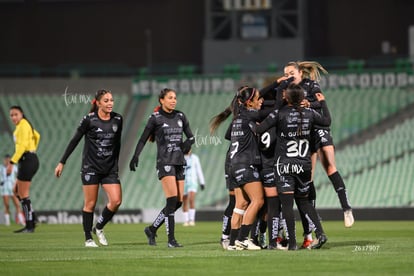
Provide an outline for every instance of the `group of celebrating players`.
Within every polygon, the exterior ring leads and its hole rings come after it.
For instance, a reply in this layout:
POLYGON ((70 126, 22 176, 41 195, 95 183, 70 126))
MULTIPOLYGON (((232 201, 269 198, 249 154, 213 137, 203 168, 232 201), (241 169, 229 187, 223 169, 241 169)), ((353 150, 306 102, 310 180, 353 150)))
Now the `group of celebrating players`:
POLYGON ((225 136, 230 142, 225 165, 227 187, 229 191, 229 203, 224 213, 221 243, 225 250, 259 250, 266 247, 270 249, 297 250, 293 203, 296 202, 303 226, 304 240, 300 248, 319 249, 326 243, 327 238, 315 208, 316 193, 313 181, 313 173, 318 156, 336 191, 343 210, 345 227, 351 227, 354 222, 352 209, 348 201, 344 182, 335 165, 334 146, 330 132, 331 116, 318 82, 321 73, 327 72, 318 62, 290 62, 284 68, 284 75, 266 87, 260 90, 246 86, 239 88, 231 103, 224 111, 213 118, 210 125, 212 132, 232 114, 233 117, 225 136), (264 241, 264 233, 268 229, 268 245, 264 241), (317 239, 311 238, 314 231, 317 239))
MULTIPOLYGON (((295 201, 303 224, 304 240, 301 248, 319 249, 328 241, 314 204, 316 196, 313 177, 317 155, 336 191, 343 210, 345 227, 351 227, 355 221, 349 204, 344 183, 335 165, 334 146, 330 132, 331 116, 318 82, 321 73, 327 73, 318 62, 290 62, 284 68, 284 75, 261 90, 247 86, 240 87, 235 94, 230 105, 221 113, 211 119, 210 128, 211 134, 232 114, 232 118, 225 135, 230 142, 225 164, 226 183, 229 191, 229 204, 224 212, 221 245, 228 250, 258 250, 266 247, 270 249, 297 250, 293 205, 295 201), (268 244, 264 238, 266 229, 268 233, 268 244), (313 231, 316 237, 312 238, 313 231)), ((90 113, 83 117, 55 170, 55 177, 61 177, 66 162, 82 138, 85 137, 81 168, 81 174, 84 205, 82 210, 85 247, 98 247, 92 237, 93 232, 103 247, 108 245, 103 229, 116 213, 122 202, 122 192, 118 169, 123 119, 121 115, 113 111, 114 100, 110 90, 98 90, 93 100, 90 113), (100 185, 106 193, 108 202, 94 225, 94 213, 100 185)), ((175 237, 175 212, 182 206, 186 163, 184 153, 188 152, 195 141, 188 119, 183 112, 176 110, 177 97, 174 89, 164 88, 159 95, 159 104, 149 118, 130 161, 130 170, 135 171, 139 163, 139 156, 147 141, 155 142, 157 147, 156 170, 164 192, 166 203, 151 225, 143 229, 150 246, 156 246, 157 230, 165 223, 168 240, 167 246, 171 248, 182 247, 175 237)), ((40 136, 25 117, 22 109, 16 105, 10 108, 10 117, 16 126, 15 135, 16 152, 9 163, 18 165, 17 188, 26 219, 26 226, 16 233, 33 233, 36 225, 35 216, 29 196, 31 180, 39 166, 36 151, 40 136)))

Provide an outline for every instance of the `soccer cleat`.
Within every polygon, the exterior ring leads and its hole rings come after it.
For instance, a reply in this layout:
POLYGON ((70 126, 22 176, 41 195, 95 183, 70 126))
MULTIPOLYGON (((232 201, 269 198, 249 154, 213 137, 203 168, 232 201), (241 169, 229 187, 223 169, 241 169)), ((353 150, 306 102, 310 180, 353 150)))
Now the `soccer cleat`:
POLYGON ((303 243, 301 247, 301 249, 311 249, 312 244, 313 240, 309 239, 308 240, 305 236, 303 243))
POLYGON ((251 239, 247 239, 242 241, 236 240, 235 243, 236 247, 238 247, 245 250, 261 250, 261 247, 254 244, 251 239))
POLYGON ((195 222, 193 221, 191 221, 187 224, 190 226, 195 226, 195 222))
POLYGON ((34 233, 34 228, 27 228, 25 227, 18 230, 15 230, 14 233, 34 233))
POLYGON ((183 225, 185 227, 189 226, 189 222, 184 222, 183 225))
POLYGON ((266 241, 266 234, 264 233, 260 233, 258 239, 259 244, 258 244, 262 249, 266 249, 267 248, 266 241))
POLYGON ((267 248, 270 250, 280 250, 284 251, 288 250, 288 247, 287 246, 283 246, 279 243, 274 244, 274 243, 270 244, 269 244, 267 248))
POLYGON ((326 235, 324 234, 320 234, 322 235, 318 237, 312 244, 311 249, 320 249, 323 245, 324 244, 326 243, 328 239, 326 235))
POLYGON ((277 248, 277 244, 269 243, 268 247, 266 248, 269 250, 276 250, 277 248))
POLYGON ((95 242, 93 239, 89 239, 85 241, 85 247, 89 247, 94 248, 99 247, 95 242))
POLYGON ((245 249, 240 247, 239 247, 235 245, 228 245, 227 249, 225 250, 232 251, 240 251, 245 249))
POLYGON ((174 239, 174 240, 169 241, 168 243, 168 247, 171 248, 173 248, 184 247, 180 244, 174 239))
POLYGON ((93 232, 93 233, 97 235, 99 242, 101 245, 106 246, 108 245, 108 243, 104 234, 104 233, 103 229, 100 230, 95 227, 94 226, 92 230, 93 232))
POLYGON ((350 228, 354 223, 354 219, 352 211, 352 209, 351 209, 344 211, 344 221, 345 227, 350 228))
POLYGON ((157 235, 151 231, 149 227, 145 227, 144 231, 146 235, 148 240, 148 244, 152 246, 156 246, 156 241, 155 239, 157 235))
POLYGON ((278 237, 276 240, 277 244, 279 244, 283 247, 287 247, 288 243, 288 240, 287 239, 282 237, 278 237))
POLYGON ((228 249, 228 248, 230 241, 229 239, 221 239, 220 243, 222 247, 224 250, 228 249))

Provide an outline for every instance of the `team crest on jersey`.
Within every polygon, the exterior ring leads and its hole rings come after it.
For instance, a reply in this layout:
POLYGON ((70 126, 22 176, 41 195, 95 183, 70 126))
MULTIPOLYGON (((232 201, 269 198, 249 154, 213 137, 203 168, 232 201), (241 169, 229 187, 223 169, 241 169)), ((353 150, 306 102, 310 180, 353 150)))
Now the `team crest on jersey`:
POLYGON ((164 166, 164 169, 166 172, 170 172, 171 170, 171 166, 164 166))
POLYGON ((180 128, 181 126, 182 128, 183 124, 182 120, 178 120, 177 123, 180 128))
POLYGON ((117 132, 118 128, 119 127, 115 124, 112 125, 112 130, 115 132, 117 132))

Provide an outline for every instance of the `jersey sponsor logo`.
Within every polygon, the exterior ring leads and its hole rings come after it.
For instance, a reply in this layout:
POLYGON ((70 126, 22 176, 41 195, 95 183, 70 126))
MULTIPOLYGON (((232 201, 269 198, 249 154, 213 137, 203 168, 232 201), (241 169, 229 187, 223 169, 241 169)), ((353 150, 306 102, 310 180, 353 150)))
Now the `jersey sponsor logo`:
POLYGON ((170 172, 171 170, 171 166, 164 166, 164 169, 166 172, 170 172))
POLYGON ((118 128, 118 125, 114 124, 112 126, 112 130, 115 132, 117 132, 118 128))

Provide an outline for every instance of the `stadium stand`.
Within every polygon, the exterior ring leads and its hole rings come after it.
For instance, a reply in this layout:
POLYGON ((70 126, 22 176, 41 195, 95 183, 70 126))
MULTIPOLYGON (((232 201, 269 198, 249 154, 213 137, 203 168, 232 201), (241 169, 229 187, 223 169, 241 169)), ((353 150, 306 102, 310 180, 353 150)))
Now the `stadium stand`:
MULTIPOLYGON (((414 118, 411 118, 388 130, 383 134, 379 135, 363 144, 355 146, 349 146, 336 153, 336 158, 338 166, 344 177, 351 202, 354 207, 379 207, 412 206, 414 194, 414 190, 410 181, 413 177, 412 165, 414 160, 414 143, 412 139, 412 130, 414 126, 414 118)), ((336 207, 338 204, 335 193, 320 165, 315 176, 315 182, 318 192, 318 206, 323 208, 336 207)))
MULTIPOLYGON (((336 144, 347 139, 348 144, 336 152, 337 165, 345 180, 352 206, 357 207, 394 207, 413 206, 414 194, 410 179, 413 179, 412 165, 414 160, 414 144, 410 130, 414 128, 414 118, 398 123, 387 131, 357 145, 352 145, 351 136, 378 124, 414 102, 414 94, 407 89, 399 88, 390 89, 342 89, 326 91, 327 101, 333 116, 332 132, 336 144)), ((71 104, 65 101, 62 95, 52 95, 37 93, 32 95, 22 94, 3 94, 0 105, 6 119, 9 106, 16 104, 21 105, 29 118, 42 135, 38 152, 41 164, 40 169, 33 182, 32 196, 36 201, 36 210, 80 210, 83 199, 79 174, 82 146, 80 144, 67 163, 63 176, 58 180, 53 176, 53 171, 81 117, 89 111, 89 104, 71 104)), ((198 194, 198 208, 209 209, 221 209, 228 199, 224 181, 224 157, 229 144, 224 138, 224 132, 229 122, 223 124, 216 135, 210 136, 208 127, 210 119, 224 109, 230 102, 233 95, 228 93, 214 94, 178 94, 177 109, 183 111, 189 119, 192 130, 196 137, 196 143, 192 149, 199 155, 206 179, 206 189, 198 194)), ((162 189, 156 175, 155 164, 156 146, 148 142, 142 153, 137 171, 133 173, 129 171, 128 164, 134 147, 153 109, 158 103, 157 95, 143 100, 124 94, 116 97, 117 104, 115 110, 131 121, 124 126, 123 139, 133 141, 122 145, 128 145, 129 149, 124 149, 121 157, 122 165, 120 172, 124 198, 121 209, 160 208, 165 204, 162 189), (134 118, 132 112, 138 107, 146 106, 142 118, 134 118), (140 124, 136 129, 131 124, 140 124)), ((315 175, 315 183, 317 187, 317 208, 339 208, 338 199, 327 177, 318 163, 315 175)), ((13 150, 13 142, 10 132, 1 132, 1 155, 13 150)), ((10 131, 15 128, 8 121, 10 131)))

